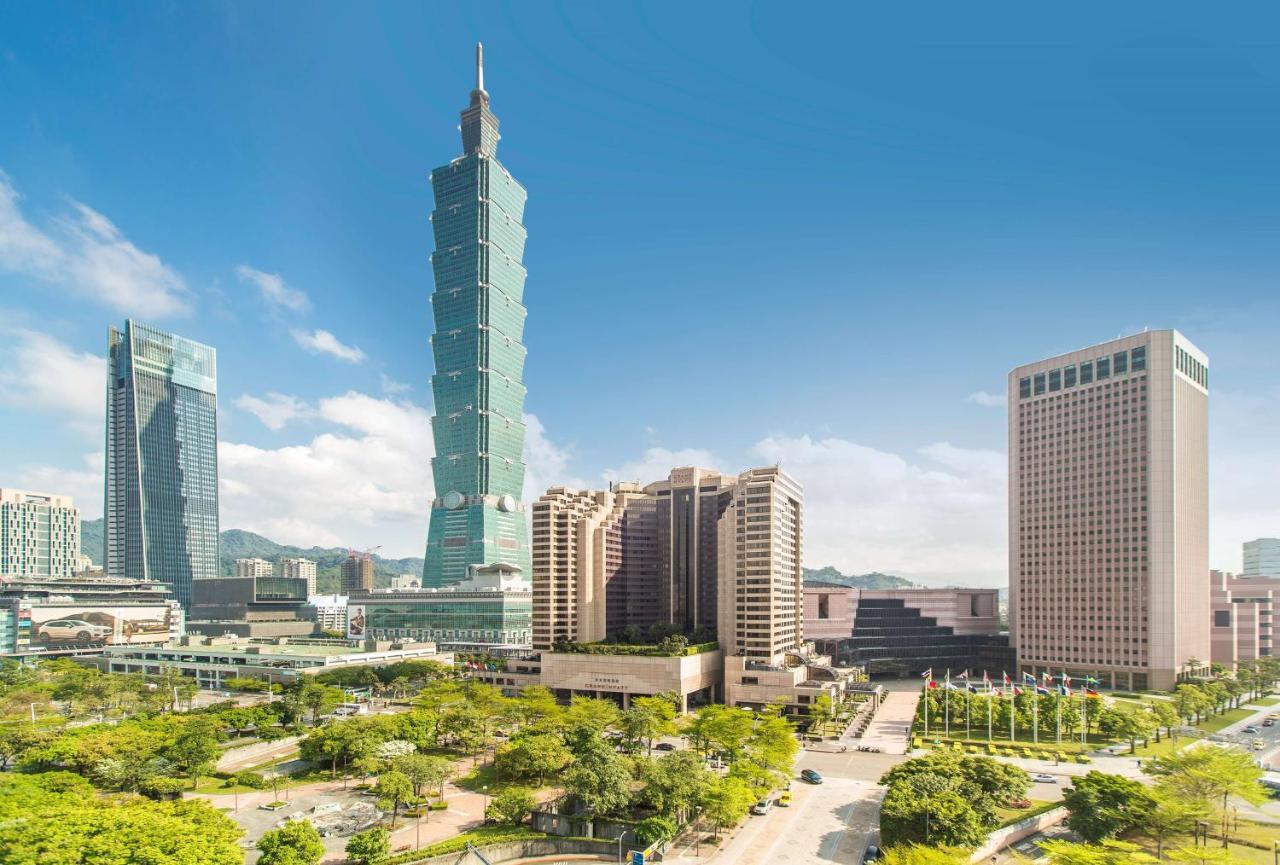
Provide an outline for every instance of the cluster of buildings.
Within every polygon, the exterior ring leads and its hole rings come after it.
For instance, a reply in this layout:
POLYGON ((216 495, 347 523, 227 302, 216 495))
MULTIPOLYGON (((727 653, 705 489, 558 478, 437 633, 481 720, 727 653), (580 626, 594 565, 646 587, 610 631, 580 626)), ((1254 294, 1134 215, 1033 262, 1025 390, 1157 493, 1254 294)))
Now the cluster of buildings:
POLYGON ((996 590, 971 588, 866 590, 803 580, 804 495, 799 484, 777 465, 733 474, 686 465, 651 483, 615 483, 599 491, 554 487, 529 506, 524 501, 524 188, 496 158, 500 123, 491 110, 478 52, 476 86, 461 117, 463 154, 433 171, 433 473, 434 485, 423 571, 377 588, 372 555, 352 551, 342 563, 339 594, 318 595, 316 561, 237 559, 234 576, 219 575, 216 352, 208 346, 132 321, 108 334, 104 574, 87 574, 80 550, 80 516, 67 497, 0 489, 0 654, 87 654, 108 670, 152 672, 173 664, 213 688, 235 675, 281 680, 345 663, 376 663, 453 651, 504 659, 473 673, 511 691, 541 683, 561 697, 677 694, 685 707, 714 701, 753 707, 780 700, 794 713, 864 685, 867 676, 905 676, 947 668, 1095 675, 1114 688, 1164 688, 1217 662, 1229 665, 1271 654, 1273 605, 1280 586, 1280 540, 1247 543, 1240 576, 1208 570, 1208 358, 1176 330, 1146 332, 1018 367, 1009 374, 1009 602, 1006 632, 996 590))

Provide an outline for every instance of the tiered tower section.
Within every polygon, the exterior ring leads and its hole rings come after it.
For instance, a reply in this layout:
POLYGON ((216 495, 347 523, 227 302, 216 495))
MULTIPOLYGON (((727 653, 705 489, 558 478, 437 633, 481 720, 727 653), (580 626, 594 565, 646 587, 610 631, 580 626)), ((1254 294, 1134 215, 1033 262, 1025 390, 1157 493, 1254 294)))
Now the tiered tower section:
POLYGON ((517 569, 527 579, 530 573, 529 543, 522 494, 525 467, 522 458, 525 429, 522 417, 525 389, 522 379, 526 350, 522 342, 526 310, 522 302, 526 272, 522 264, 526 231, 521 221, 527 192, 496 159, 499 121, 491 111, 483 80, 482 48, 477 45, 477 84, 460 119, 464 154, 432 172, 435 292, 431 297, 436 330, 431 340, 436 372, 431 381, 435 405, 433 474, 436 494, 432 506, 423 577, 423 587, 440 587, 464 581, 477 572, 517 569))

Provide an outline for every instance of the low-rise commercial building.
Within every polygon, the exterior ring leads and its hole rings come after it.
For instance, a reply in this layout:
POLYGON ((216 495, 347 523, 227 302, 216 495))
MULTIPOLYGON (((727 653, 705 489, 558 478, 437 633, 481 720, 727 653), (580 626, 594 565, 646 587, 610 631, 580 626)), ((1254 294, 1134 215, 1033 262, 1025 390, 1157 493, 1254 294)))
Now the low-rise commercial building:
POLYGON ((353 639, 372 638, 382 640, 410 639, 429 640, 448 645, 469 644, 476 646, 519 646, 529 649, 532 638, 532 596, 527 587, 506 590, 482 585, 473 580, 447 588, 373 593, 350 599, 347 607, 346 634, 353 639))
POLYGON ((178 639, 185 633, 185 616, 166 584, 149 581, 108 579, 19 579, 0 579, 0 656, 36 656, 92 654, 101 651, 106 645, 162 643, 178 639))
POLYGON ((304 578, 279 577, 267 575, 194 580, 192 584, 190 615, 187 625, 188 632, 213 637, 228 635, 259 638, 306 636, 314 632, 315 624, 308 614, 307 582, 304 578))
POLYGON ((282 642, 271 644, 258 643, 232 638, 210 639, 187 639, 186 644, 155 646, 109 646, 98 657, 79 660, 108 672, 157 675, 167 668, 172 668, 195 679, 201 688, 222 689, 229 678, 249 678, 287 685, 303 677, 343 667, 362 666, 379 667, 407 660, 426 659, 452 665, 452 655, 439 652, 434 644, 370 643, 360 647, 321 643, 297 644, 282 642))
POLYGON ((349 598, 345 595, 313 595, 308 598, 308 605, 303 614, 315 622, 317 630, 345 634, 347 630, 347 623, 349 598))
POLYGON ((1240 662, 1274 656, 1273 622, 1280 596, 1280 578, 1237 576, 1213 569, 1210 573, 1211 593, 1211 661, 1235 669, 1240 662))
POLYGON ((947 668, 959 672, 965 669, 1014 672, 1015 660, 1007 635, 1000 633, 997 589, 919 588, 869 590, 812 581, 804 586, 805 630, 821 651, 834 657, 839 664, 865 667, 869 676, 908 677, 932 668, 940 676, 947 668))

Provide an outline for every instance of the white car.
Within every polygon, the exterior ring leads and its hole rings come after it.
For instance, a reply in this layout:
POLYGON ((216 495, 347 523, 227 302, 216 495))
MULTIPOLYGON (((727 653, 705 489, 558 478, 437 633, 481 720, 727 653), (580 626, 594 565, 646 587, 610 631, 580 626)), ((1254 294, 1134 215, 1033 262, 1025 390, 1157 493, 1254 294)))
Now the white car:
POLYGON ((113 629, 107 626, 76 619, 65 619, 45 622, 40 625, 37 639, 43 641, 70 641, 87 642, 106 638, 113 633, 113 629))
POLYGON ((1038 783, 1053 784, 1057 784, 1058 780, 1055 776, 1043 773, 1038 773, 1031 776, 1032 780, 1038 783))

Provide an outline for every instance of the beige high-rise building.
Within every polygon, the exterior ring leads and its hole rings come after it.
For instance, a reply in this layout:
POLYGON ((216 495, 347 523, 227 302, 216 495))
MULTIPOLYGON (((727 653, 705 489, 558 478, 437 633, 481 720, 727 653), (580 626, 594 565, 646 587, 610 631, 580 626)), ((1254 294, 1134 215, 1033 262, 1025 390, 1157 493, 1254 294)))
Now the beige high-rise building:
POLYGON ((1176 330, 1141 333, 1016 368, 1008 376, 1010 626, 1022 671, 1099 675, 1105 684, 1128 688, 1169 688, 1191 668, 1206 669, 1210 658, 1208 548, 1208 357, 1176 330))
POLYGON ((665 480, 646 485, 616 484, 606 491, 579 491, 557 486, 532 506, 533 645, 541 654, 541 682, 560 695, 621 693, 624 705, 631 696, 673 690, 686 700, 722 699, 725 703, 758 707, 779 698, 801 713, 821 694, 839 695, 846 677, 802 643, 802 495, 799 485, 778 467, 752 469, 736 476, 691 466, 674 469, 665 480), (654 640, 655 630, 682 634, 701 647, 690 657, 672 657, 610 652, 604 647, 585 655, 563 644, 654 640))
POLYGON ((303 558, 285 558, 280 561, 281 577, 300 578, 307 580, 308 596, 316 595, 317 565, 315 561, 303 558))
POLYGON ((235 560, 235 577, 264 577, 273 575, 273 566, 271 562, 260 558, 240 558, 235 560))
POLYGON ((373 591, 375 580, 374 565, 370 554, 351 551, 343 562, 341 568, 341 593, 350 596, 369 593, 373 591))
POLYGON ((71 578, 80 567, 80 515, 70 496, 5 488, 0 490, 0 576, 71 578))

